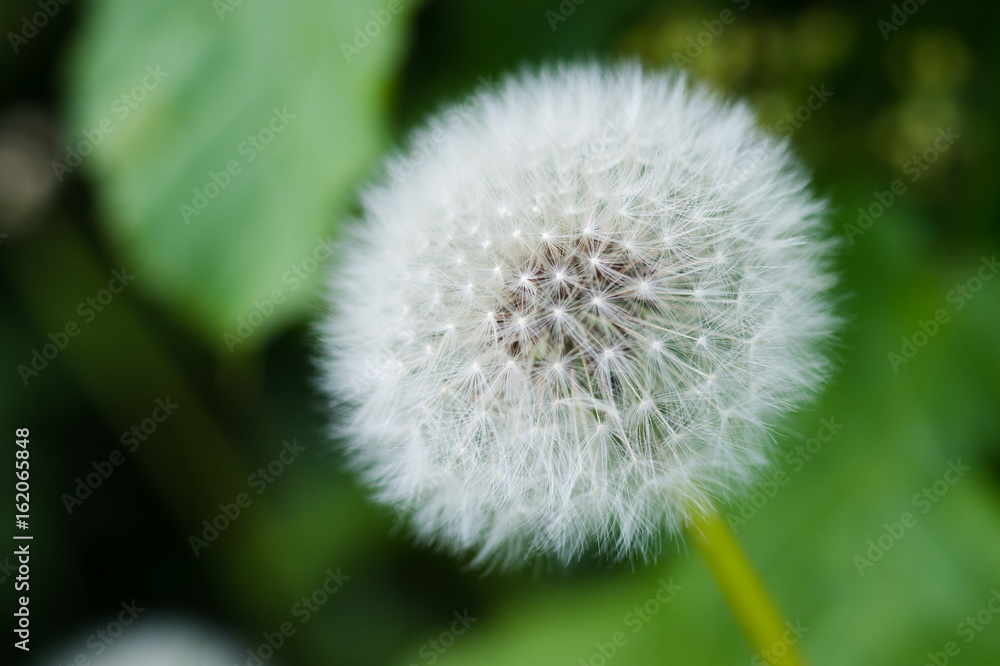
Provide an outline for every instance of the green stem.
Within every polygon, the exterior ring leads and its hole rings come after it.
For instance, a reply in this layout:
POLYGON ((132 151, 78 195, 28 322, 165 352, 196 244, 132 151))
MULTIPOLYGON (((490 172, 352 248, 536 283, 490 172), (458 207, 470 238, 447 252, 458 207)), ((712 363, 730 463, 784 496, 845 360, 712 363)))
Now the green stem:
POLYGON ((788 637, 789 630, 783 618, 723 517, 716 514, 699 518, 690 529, 694 542, 701 553, 749 642, 758 654, 765 654, 769 657, 768 662, 782 666, 803 666, 804 662, 788 637))

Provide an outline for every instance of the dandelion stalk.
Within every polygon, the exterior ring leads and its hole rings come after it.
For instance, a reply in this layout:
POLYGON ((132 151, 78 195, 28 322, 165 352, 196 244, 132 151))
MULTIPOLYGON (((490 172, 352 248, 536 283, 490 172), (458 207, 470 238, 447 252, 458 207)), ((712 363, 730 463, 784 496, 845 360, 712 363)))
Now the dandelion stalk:
POLYGON ((715 513, 710 515, 701 514, 689 530, 695 544, 703 556, 714 579, 717 583, 749 642, 758 654, 772 655, 776 646, 783 646, 782 655, 772 663, 782 666, 803 666, 804 662, 797 653, 796 646, 786 641, 787 626, 778 608, 771 598, 735 536, 721 515, 715 513))

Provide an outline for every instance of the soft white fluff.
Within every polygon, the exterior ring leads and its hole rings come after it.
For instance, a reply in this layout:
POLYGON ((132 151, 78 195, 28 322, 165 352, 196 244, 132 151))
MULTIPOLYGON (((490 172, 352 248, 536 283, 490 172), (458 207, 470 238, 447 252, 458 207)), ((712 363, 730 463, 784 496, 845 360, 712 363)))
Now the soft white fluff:
MULTIPOLYGON (((95 636, 66 638, 56 652, 36 663, 57 666, 83 663, 94 666, 229 666, 248 662, 245 651, 241 651, 229 637, 208 626, 187 618, 151 617, 141 615, 135 623, 124 628, 122 634, 90 655, 90 647, 96 647, 95 636), (86 652, 87 659, 80 661, 81 652, 86 652), (88 649, 82 650, 85 643, 88 649)), ((270 666, 277 666, 276 659, 264 662, 270 666)))
POLYGON ((363 192, 363 216, 333 282, 333 315, 324 323, 326 383, 336 405, 349 409, 341 429, 351 457, 381 499, 409 517, 421 539, 475 554, 477 560, 514 566, 537 554, 570 561, 592 546, 616 556, 655 552, 661 531, 675 532, 694 512, 746 485, 771 448, 765 423, 818 385, 826 365, 817 345, 832 330, 827 263, 829 244, 820 238, 822 205, 807 191, 808 179, 782 142, 757 129, 746 105, 722 101, 678 74, 651 74, 630 63, 621 67, 562 66, 509 78, 496 91, 454 113, 444 111, 411 137, 411 152, 388 159, 385 179, 363 192))

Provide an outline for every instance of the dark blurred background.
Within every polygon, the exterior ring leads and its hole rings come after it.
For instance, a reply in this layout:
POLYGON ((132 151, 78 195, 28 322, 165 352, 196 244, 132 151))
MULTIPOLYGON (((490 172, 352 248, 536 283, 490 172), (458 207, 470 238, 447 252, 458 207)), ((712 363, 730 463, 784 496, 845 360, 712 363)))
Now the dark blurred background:
POLYGON ((805 628, 801 646, 813 664, 996 664, 1000 652, 1000 474, 1000 308, 997 133, 1000 110, 998 9, 973 2, 823 3, 556 0, 253 2, 238 0, 6 0, 0 10, 5 42, 0 60, 0 410, 6 465, 15 468, 15 428, 30 428, 30 528, 14 528, 14 476, 3 471, 2 537, 31 534, 31 660, 12 647, 16 541, 0 550, 7 663, 96 664, 126 643, 142 654, 115 663, 152 663, 165 641, 223 640, 234 657, 168 663, 375 664, 765 664, 769 655, 752 654, 698 557, 668 538, 656 563, 588 561, 570 570, 540 566, 517 573, 483 573, 421 547, 343 471, 316 382, 314 321, 323 310, 320 295, 340 226, 357 209, 356 189, 425 114, 496 84, 501 73, 551 59, 639 57, 651 67, 685 66, 723 94, 749 98, 764 127, 788 136, 831 204, 831 233, 841 236, 842 311, 848 319, 838 347, 838 372, 820 398, 775 428, 782 484, 763 477, 758 493, 724 509, 790 620, 805 628), (649 603, 664 579, 681 586, 669 603, 649 603), (111 638, 134 599, 138 619, 111 638))

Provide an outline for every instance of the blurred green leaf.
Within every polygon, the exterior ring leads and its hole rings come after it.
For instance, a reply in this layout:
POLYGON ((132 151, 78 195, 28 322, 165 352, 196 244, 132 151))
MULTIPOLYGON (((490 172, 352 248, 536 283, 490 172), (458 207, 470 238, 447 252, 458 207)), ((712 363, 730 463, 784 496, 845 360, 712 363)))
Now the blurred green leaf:
POLYGON ((345 3, 262 3, 194 0, 134 2, 105 0, 93 4, 69 66, 71 124, 60 160, 70 171, 77 162, 97 181, 104 227, 122 258, 137 275, 140 287, 215 343, 243 350, 263 344, 270 333, 304 313, 309 294, 321 283, 312 259, 326 260, 316 244, 327 240, 334 214, 345 207, 355 182, 382 148, 386 133, 384 93, 400 55, 407 13, 390 14, 379 0, 345 3), (252 334, 243 345, 222 334, 236 334, 239 318, 248 318, 252 334))

